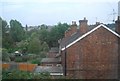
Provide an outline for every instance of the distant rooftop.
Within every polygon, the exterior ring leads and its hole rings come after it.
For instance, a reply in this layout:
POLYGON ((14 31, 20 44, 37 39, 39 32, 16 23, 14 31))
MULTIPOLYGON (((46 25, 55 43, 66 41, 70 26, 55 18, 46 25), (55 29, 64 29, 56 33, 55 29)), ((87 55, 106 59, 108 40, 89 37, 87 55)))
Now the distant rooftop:
POLYGON ((53 62, 60 62, 60 59, 58 58, 44 58, 40 61, 43 63, 48 62, 46 63, 50 62, 48 63, 53 62))
POLYGON ((59 52, 59 48, 57 47, 52 47, 49 52, 59 52))
POLYGON ((62 67, 52 66, 38 66, 35 70, 35 72, 44 72, 57 73, 63 73, 63 68, 62 67))

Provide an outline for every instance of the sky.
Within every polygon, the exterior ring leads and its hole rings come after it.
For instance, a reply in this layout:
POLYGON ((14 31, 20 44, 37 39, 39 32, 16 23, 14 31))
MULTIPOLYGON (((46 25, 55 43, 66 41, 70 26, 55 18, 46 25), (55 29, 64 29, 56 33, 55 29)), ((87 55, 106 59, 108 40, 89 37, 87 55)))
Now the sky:
POLYGON ((88 21, 88 24, 95 24, 95 22, 108 23, 112 23, 112 20, 117 18, 118 10, 118 1, 120 0, 0 0, 0 17, 8 22, 8 24, 11 19, 18 20, 24 27, 27 23, 28 26, 37 26, 42 24, 51 25, 56 25, 58 22, 71 24, 72 21, 76 21, 78 25, 79 24, 78 21, 83 19, 85 16, 88 21), (115 15, 112 14, 115 13, 115 15))

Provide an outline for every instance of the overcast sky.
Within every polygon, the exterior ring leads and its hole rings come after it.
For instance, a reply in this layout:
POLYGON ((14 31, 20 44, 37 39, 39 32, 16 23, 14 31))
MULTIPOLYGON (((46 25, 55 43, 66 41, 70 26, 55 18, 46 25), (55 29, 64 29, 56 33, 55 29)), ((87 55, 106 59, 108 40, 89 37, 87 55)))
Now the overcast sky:
POLYGON ((112 23, 112 19, 117 17, 118 9, 118 1, 120 0, 0 0, 0 15, 2 18, 8 22, 12 19, 15 19, 22 23, 23 27, 24 26, 27 24, 28 26, 33 25, 39 25, 43 24, 50 25, 54 25, 58 23, 59 22, 71 24, 71 23, 73 20, 77 22, 85 17, 87 18, 88 22, 88 24, 93 24, 97 21, 99 21, 103 23, 112 23), (113 8, 116 14, 113 17, 113 8))

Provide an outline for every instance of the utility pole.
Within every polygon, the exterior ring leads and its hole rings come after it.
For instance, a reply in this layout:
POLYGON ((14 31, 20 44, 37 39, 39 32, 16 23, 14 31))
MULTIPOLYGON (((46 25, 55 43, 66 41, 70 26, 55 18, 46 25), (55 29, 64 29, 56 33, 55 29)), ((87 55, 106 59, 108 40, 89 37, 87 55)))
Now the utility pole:
POLYGON ((117 13, 116 14, 114 8, 113 10, 113 14, 112 12, 113 18, 113 22, 115 22, 115 16, 117 13))

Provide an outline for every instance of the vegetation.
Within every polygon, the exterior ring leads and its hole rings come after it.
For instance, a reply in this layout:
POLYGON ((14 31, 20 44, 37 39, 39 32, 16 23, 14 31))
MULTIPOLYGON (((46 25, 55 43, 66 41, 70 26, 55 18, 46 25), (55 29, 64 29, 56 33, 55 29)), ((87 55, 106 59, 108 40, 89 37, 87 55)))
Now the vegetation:
POLYGON ((0 21, 2 22, 2 24, 0 23, 0 24, 2 27, 2 58, 3 56, 2 60, 4 61, 8 61, 12 60, 10 61, 23 62, 28 61, 32 63, 39 63, 38 60, 39 59, 44 58, 51 47, 58 47, 59 45, 58 40, 63 38, 64 34, 64 33, 67 29, 70 26, 66 23, 59 23, 56 25, 52 26, 52 28, 50 29, 48 28, 50 27, 44 24, 38 26, 39 29, 33 29, 29 31, 26 30, 28 30, 28 26, 24 27, 22 25, 19 21, 15 20, 10 20, 9 25, 8 24, 6 21, 1 18, 0 17, 0 21), (24 55, 25 56, 19 57, 15 57, 14 54, 15 51, 18 51, 24 55), (30 57, 29 54, 32 54, 30 57))
POLYGON ((2 51, 2 61, 8 61, 6 62, 10 61, 9 55, 6 49, 3 48, 2 51))
POLYGON ((49 73, 48 72, 40 73, 33 73, 26 71, 15 70, 10 72, 11 71, 6 70, 2 70, 2 77, 3 81, 5 79, 51 79, 51 77, 49 73))

